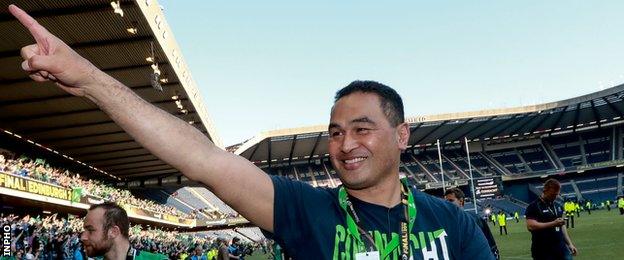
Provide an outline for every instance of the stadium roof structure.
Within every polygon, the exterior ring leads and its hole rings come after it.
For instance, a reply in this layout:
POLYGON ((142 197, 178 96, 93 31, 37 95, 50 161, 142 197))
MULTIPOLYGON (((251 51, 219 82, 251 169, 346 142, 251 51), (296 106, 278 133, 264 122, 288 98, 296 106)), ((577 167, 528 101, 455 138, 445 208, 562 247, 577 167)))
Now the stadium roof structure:
MULTIPOLYGON (((32 15, 41 24, 98 67, 126 85, 147 101, 192 124, 223 149, 221 141, 214 128, 199 91, 184 60, 160 6, 155 0, 123 0, 119 1, 101 0, 79 1, 59 0, 14 1, 20 7, 32 15), (160 84, 162 91, 157 90, 154 86, 160 84)), ((72 96, 49 83, 35 83, 21 70, 20 48, 34 43, 33 37, 8 12, 6 5, 0 9, 0 31, 3 35, 0 44, 0 128, 0 134, 9 135, 39 144, 43 148, 54 150, 69 159, 90 168, 90 172, 80 173, 108 180, 129 180, 159 176, 180 176, 179 171, 158 159, 136 142, 94 104, 86 99, 72 96)))
MULTIPOLYGON (((624 84, 597 92, 561 101, 528 106, 425 116, 410 117, 406 119, 410 126, 411 133, 408 145, 412 149, 436 145, 438 138, 443 145, 463 143, 465 137, 470 142, 480 141, 501 140, 512 138, 530 138, 534 136, 562 134, 624 123, 624 84)), ((327 124, 307 127, 263 132, 237 147, 234 153, 244 157, 262 167, 268 167, 285 164, 303 160, 311 161, 323 158, 328 155, 327 138, 328 140, 327 124)), ((409 102, 409 97, 404 97, 405 102, 409 102)))

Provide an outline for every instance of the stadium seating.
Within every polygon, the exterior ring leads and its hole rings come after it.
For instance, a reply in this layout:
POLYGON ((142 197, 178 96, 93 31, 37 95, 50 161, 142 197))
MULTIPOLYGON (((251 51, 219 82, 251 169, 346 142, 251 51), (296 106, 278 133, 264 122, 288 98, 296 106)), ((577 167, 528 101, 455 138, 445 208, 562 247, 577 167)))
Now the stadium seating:
POLYGON ((589 177, 576 179, 575 181, 579 189, 582 196, 586 200, 591 200, 595 202, 603 201, 608 200, 614 200, 617 196, 616 192, 617 188, 617 176, 612 174, 611 176, 599 177, 589 177))
MULTIPOLYGON (((578 133, 571 133, 553 136, 545 136, 538 140, 533 139, 528 142, 508 143, 502 142, 502 148, 495 148, 496 144, 492 148, 488 146, 483 150, 470 153, 470 168, 464 149, 461 145, 453 144, 445 147, 442 151, 442 160, 443 176, 441 172, 437 149, 431 146, 411 149, 401 155, 400 171, 404 172, 418 184, 423 186, 429 183, 441 183, 443 177, 446 182, 457 180, 468 180, 471 168, 474 178, 493 176, 507 176, 511 177, 520 176, 539 176, 567 171, 577 171, 577 167, 590 167, 594 164, 608 162, 612 160, 613 143, 611 134, 612 130, 608 128, 578 133)), ((335 187, 340 183, 335 171, 328 159, 321 159, 310 163, 306 161, 294 162, 290 165, 264 168, 267 173, 286 177, 307 182, 314 186, 335 187)), ((562 191, 566 196, 575 196, 575 192, 570 184, 564 184, 562 191)), ((431 187, 440 187, 440 185, 435 185, 431 187)), ((582 190, 586 190, 582 184, 582 190)))
POLYGON ((121 204, 126 204, 130 205, 158 213, 165 213, 186 218, 194 218, 194 216, 189 215, 183 210, 166 205, 161 201, 164 199, 157 194, 153 194, 156 200, 146 199, 141 199, 134 195, 128 190, 119 189, 92 179, 87 180, 76 174, 64 169, 52 167, 44 162, 46 161, 42 159, 35 160, 25 157, 21 157, 17 159, 6 158, 0 154, 0 172, 26 178, 61 186, 67 188, 80 188, 83 197, 88 195, 100 198, 109 201, 114 201, 121 204))
POLYGON ((483 201, 483 203, 488 204, 496 211, 501 210, 505 212, 509 215, 513 215, 513 213, 517 211, 521 215, 523 215, 526 208, 526 206, 524 206, 524 207, 513 202, 510 199, 506 198, 498 198, 496 199, 490 199, 483 201))

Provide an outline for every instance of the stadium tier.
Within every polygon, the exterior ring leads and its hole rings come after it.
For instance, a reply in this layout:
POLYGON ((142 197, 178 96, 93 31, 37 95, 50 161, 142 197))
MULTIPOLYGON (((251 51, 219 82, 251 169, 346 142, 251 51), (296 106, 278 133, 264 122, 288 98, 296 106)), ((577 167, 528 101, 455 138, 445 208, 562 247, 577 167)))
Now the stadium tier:
MULTIPOLYGON (((196 127, 218 146, 223 147, 220 138, 214 128, 201 95, 160 6, 157 1, 117 1, 119 10, 116 14, 110 0, 76 1, 63 2, 43 0, 39 1, 13 1, 30 14, 42 25, 99 68, 130 88, 143 99, 196 127)), ((32 37, 4 6, 0 11, 0 31, 5 32, 0 49, 0 95, 0 128, 2 135, 19 136, 19 142, 1 140, 6 149, 20 153, 32 150, 28 141, 33 141, 42 146, 42 152, 56 151, 58 159, 74 170, 91 179, 98 179, 112 183, 118 181, 131 181, 148 177, 169 177, 169 181, 176 181, 181 175, 178 170, 151 154, 126 133, 93 103, 71 95, 58 88, 52 82, 36 84, 22 70, 18 61, 21 47, 32 43, 32 37)))

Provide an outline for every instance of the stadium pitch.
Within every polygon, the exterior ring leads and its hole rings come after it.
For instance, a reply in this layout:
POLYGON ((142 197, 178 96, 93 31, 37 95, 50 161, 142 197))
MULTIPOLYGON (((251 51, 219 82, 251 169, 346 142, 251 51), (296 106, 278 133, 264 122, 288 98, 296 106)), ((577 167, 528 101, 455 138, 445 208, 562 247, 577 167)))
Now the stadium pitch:
MULTIPOLYGON (((584 212, 581 213, 581 217, 575 219, 575 228, 568 229, 570 235, 573 242, 579 251, 579 254, 573 259, 589 259, 593 260, 604 259, 622 259, 624 250, 624 241, 622 237, 624 234, 624 216, 619 215, 619 211, 616 209, 611 211, 603 210, 592 211, 591 216, 584 212)), ((513 220, 507 221, 509 235, 499 235, 499 226, 493 226, 490 221, 490 227, 495 238, 501 254, 501 259, 532 259, 530 253, 531 239, 531 235, 526 228, 526 222, 522 218, 518 224, 513 220)))

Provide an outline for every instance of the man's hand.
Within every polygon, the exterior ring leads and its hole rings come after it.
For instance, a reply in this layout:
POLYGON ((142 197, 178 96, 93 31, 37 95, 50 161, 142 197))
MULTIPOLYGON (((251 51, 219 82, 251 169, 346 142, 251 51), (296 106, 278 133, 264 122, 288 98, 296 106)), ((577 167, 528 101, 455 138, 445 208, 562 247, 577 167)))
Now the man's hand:
POLYGON ((553 223, 555 227, 559 227, 565 225, 565 220, 561 218, 557 218, 557 219, 553 221, 553 223))
POLYGON ((578 252, 576 247, 572 244, 569 244, 568 247, 571 252, 573 256, 576 256, 578 252))
POLYGON ((38 82, 53 81, 61 88, 72 95, 81 96, 85 96, 85 91, 84 87, 89 85, 92 78, 92 74, 97 70, 94 65, 82 57, 62 41, 58 38, 49 32, 34 19, 21 9, 14 5, 10 5, 9 10, 30 33, 37 43, 26 46, 21 49, 21 55, 24 60, 22 63, 22 69, 29 73, 30 78, 38 82))

